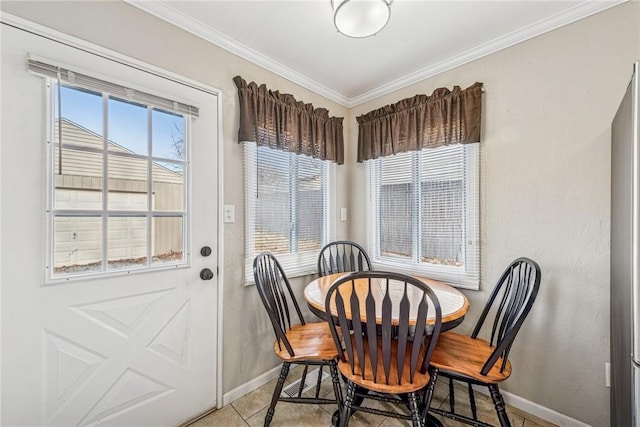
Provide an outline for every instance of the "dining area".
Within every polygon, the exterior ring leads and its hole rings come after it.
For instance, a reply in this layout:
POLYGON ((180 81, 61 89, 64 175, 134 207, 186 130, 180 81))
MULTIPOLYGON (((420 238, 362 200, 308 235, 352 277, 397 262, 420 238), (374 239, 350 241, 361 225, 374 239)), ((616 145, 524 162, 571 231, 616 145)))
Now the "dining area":
POLYGON ((303 301, 298 301, 284 270, 274 254, 265 251, 254 258, 254 274, 256 288, 275 333, 274 351, 282 364, 266 408, 251 418, 251 425, 364 425, 388 425, 437 426, 447 425, 506 426, 526 424, 520 412, 507 409, 498 385, 513 373, 508 356, 516 336, 535 300, 541 280, 540 266, 530 258, 515 259, 497 280, 471 334, 456 333, 470 307, 468 298, 457 288, 441 281, 372 268, 372 263, 365 249, 356 242, 342 240, 329 243, 319 252, 317 277, 304 286, 303 301), (290 416, 298 413, 298 406, 320 408, 331 417, 320 417, 310 424, 279 416, 280 408, 290 416))

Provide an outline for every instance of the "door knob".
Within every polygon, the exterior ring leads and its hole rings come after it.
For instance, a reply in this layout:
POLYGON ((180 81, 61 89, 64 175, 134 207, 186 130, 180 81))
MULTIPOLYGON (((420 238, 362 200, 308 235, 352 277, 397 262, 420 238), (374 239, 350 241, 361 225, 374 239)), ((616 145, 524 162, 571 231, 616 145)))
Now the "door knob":
POLYGON ((214 277, 214 273, 209 268, 205 268, 201 270, 200 274, 200 278, 203 280, 210 280, 214 277))

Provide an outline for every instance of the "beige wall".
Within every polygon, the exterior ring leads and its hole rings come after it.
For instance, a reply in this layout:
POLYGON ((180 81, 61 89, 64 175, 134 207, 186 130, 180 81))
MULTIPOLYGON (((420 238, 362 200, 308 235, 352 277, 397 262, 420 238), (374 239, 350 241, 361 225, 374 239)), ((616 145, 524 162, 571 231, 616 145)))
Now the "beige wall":
MULTIPOLYGON (((485 90, 482 144, 481 215, 481 291, 467 292, 472 308, 464 326, 470 328, 496 279, 509 262, 519 256, 529 256, 538 261, 542 269, 542 283, 538 299, 512 350, 513 375, 504 385, 504 389, 521 397, 595 426, 609 425, 609 389, 605 387, 605 362, 609 360, 609 292, 610 124, 631 76, 633 60, 640 60, 640 2, 622 5, 400 90, 352 109, 353 117, 418 93, 430 94, 437 87, 468 86, 477 81, 483 82, 485 90)), ((355 217, 364 215, 364 168, 360 164, 353 173, 352 212, 355 217)), ((351 238, 364 240, 364 226, 352 229, 351 238)), ((352 121, 350 134, 357 135, 356 123, 352 121)))
MULTIPOLYGON (((467 86, 478 80, 484 83, 486 92, 482 152, 482 283, 480 292, 467 292, 473 308, 464 327, 472 325, 494 279, 509 261, 523 254, 538 260, 543 270, 543 282, 538 301, 513 350, 514 375, 503 387, 518 396, 595 426, 608 425, 608 390, 604 385, 604 363, 608 360, 609 330, 609 126, 629 78, 633 61, 640 58, 640 3, 628 3, 411 86, 349 110, 242 59, 125 4, 116 2, 1 2, 3 10, 216 87, 223 91, 224 203, 236 205, 236 223, 225 224, 224 295, 224 393, 278 365, 272 351, 272 331, 253 287, 242 286, 244 243, 242 173, 242 149, 237 143, 237 94, 232 78, 237 75, 295 95, 297 99, 330 109, 330 114, 345 117, 346 165, 338 168, 338 206, 349 206, 349 223, 338 222, 337 236, 364 241, 364 224, 355 220, 364 216, 364 167, 355 164, 357 132, 355 116, 420 92, 430 94, 436 87, 467 86)), ((306 278, 294 280, 294 285, 301 287, 306 278)))
MULTIPOLYGON (((331 116, 347 117, 348 110, 343 107, 224 50, 121 2, 21 2, 1 1, 0 6, 3 12, 18 16, 105 47, 148 63, 222 89, 223 108, 222 117, 224 156, 224 204, 235 204, 236 223, 225 225, 224 283, 218 284, 224 287, 223 388, 225 393, 253 379, 278 365, 278 361, 273 352, 273 332, 254 286, 243 286, 244 238, 244 217, 242 149, 237 141, 238 121, 238 107, 236 86, 231 79, 238 74, 246 80, 265 84, 284 93, 292 93, 299 100, 329 109, 331 116)), ((339 185, 337 206, 346 206, 346 196, 339 185)), ((346 237, 345 223, 338 222, 337 237, 346 237)), ((307 278, 292 280, 300 293, 307 278)), ((337 174, 339 182, 343 182, 345 166, 339 166, 337 174)))

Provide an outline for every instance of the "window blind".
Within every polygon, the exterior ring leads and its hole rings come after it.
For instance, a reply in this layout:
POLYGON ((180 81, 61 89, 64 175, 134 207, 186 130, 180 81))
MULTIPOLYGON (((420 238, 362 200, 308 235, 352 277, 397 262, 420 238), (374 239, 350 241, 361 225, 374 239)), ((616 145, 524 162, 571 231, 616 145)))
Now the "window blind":
POLYGON ((315 273, 318 253, 323 246, 332 239, 331 213, 332 209, 331 194, 332 175, 335 167, 333 163, 312 158, 308 156, 283 151, 264 146, 257 146, 252 142, 245 142, 245 173, 246 243, 245 276, 248 283, 253 283, 253 260, 255 256, 264 251, 272 252, 280 262, 288 277, 315 273))
POLYGON ((58 80, 72 86, 76 86, 102 93, 107 93, 116 97, 130 101, 139 103, 175 113, 185 114, 195 117, 199 117, 199 108, 155 95, 136 90, 117 84, 103 80, 54 65, 28 58, 28 68, 30 72, 42 76, 58 80))
POLYGON ((442 147, 398 154, 369 161, 370 187, 371 192, 367 241, 373 262, 390 269, 400 269, 465 286, 478 288, 479 275, 479 144, 457 144, 442 147))

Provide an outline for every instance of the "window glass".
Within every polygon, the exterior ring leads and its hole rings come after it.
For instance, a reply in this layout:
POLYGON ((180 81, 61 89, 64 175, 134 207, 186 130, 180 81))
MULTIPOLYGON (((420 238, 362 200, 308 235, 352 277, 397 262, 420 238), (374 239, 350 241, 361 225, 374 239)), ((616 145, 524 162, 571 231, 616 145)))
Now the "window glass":
POLYGON ((152 112, 152 153, 154 157, 159 157, 176 160, 185 160, 184 144, 185 132, 185 121, 183 116, 160 110, 154 109, 152 112))
POLYGON ((53 101, 52 128, 54 144, 50 144, 51 236, 51 279, 124 270, 140 269, 186 262, 185 250, 186 210, 186 184, 187 116, 165 112, 152 106, 135 103, 76 87, 60 86, 54 82, 51 86, 53 101), (102 125, 108 123, 107 133, 103 132, 102 125), (149 146, 153 145, 153 158, 149 146))
POLYGON ((114 270, 119 270, 143 267, 147 264, 147 217, 108 217, 108 245, 107 249, 108 253, 108 268, 114 270))
POLYGON ((147 210, 147 195, 148 191, 147 178, 148 174, 147 169, 147 160, 115 155, 110 155, 108 158, 108 209, 113 210, 147 210))
POLYGON ((53 276, 62 276, 102 271, 102 248, 101 243, 102 217, 60 216, 54 217, 53 228, 53 276))
POLYGON ((466 287, 477 288, 479 279, 479 144, 455 145, 404 153, 368 161, 371 194, 368 209, 367 239, 373 263, 379 268, 402 271, 443 280, 466 287))
POLYGON ((62 134, 63 144, 71 144, 96 148, 101 148, 103 140, 103 101, 102 94, 76 87, 60 86, 60 92, 56 84, 54 92, 54 141, 58 143, 59 134, 58 130, 59 118, 62 117, 62 134))
POLYGON ((380 163, 379 211, 379 244, 381 256, 395 257, 409 259, 413 258, 413 241, 412 237, 414 218, 414 198, 412 194, 412 153, 403 153, 387 158, 380 163))
POLYGON ((142 105, 110 97, 108 100, 108 133, 109 143, 108 148, 113 151, 146 155, 148 152, 148 115, 147 108, 142 105))
POLYGON ((295 172, 292 162, 294 159, 290 153, 259 146, 257 150, 257 179, 255 185, 255 192, 252 193, 254 208, 252 212, 254 220, 253 237, 254 246, 251 251, 257 254, 263 251, 269 251, 275 254, 289 254, 292 250, 292 243, 294 220, 293 213, 291 179, 295 172))
POLYGON ((152 224, 153 250, 152 251, 152 263, 158 265, 173 263, 178 262, 183 260, 183 249, 184 245, 183 236, 183 217, 154 217, 152 224))
POLYGON ((331 202, 332 186, 332 176, 335 167, 332 163, 263 146, 257 147, 255 143, 245 142, 245 174, 246 248, 245 271, 247 282, 253 282, 252 266, 254 257, 265 250, 275 254, 288 276, 315 273, 318 252, 332 237, 334 227, 331 220, 333 209, 331 202))
POLYGON ((152 164, 152 180, 153 188, 152 197, 153 209, 163 211, 182 211, 184 208, 184 193, 183 189, 185 184, 184 173, 184 164, 179 164, 166 162, 154 161, 152 164))

